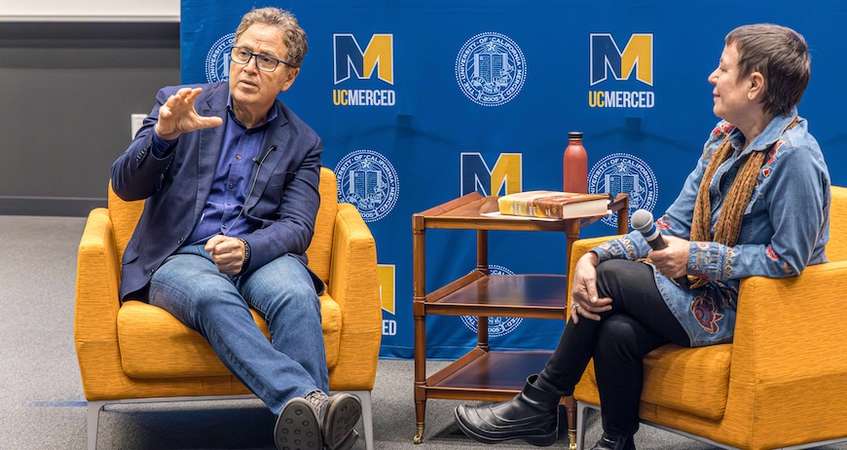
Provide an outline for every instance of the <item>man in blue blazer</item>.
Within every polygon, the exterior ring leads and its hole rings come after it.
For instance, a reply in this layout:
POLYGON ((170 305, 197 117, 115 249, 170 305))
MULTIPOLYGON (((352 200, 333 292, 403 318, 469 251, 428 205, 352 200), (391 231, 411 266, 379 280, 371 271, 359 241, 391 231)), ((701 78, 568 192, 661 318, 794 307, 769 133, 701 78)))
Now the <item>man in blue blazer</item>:
POLYGON ((354 427, 362 412, 358 399, 350 394, 328 395, 328 378, 321 326, 319 295, 326 286, 307 268, 305 252, 311 240, 320 199, 318 187, 322 143, 315 132, 275 97, 292 86, 307 50, 306 35, 291 13, 273 7, 248 11, 237 28, 228 82, 161 89, 154 107, 127 150, 114 162, 111 173, 113 190, 124 200, 146 200, 144 211, 124 254, 120 297, 142 299, 169 311, 182 322, 201 333, 231 371, 278 416, 274 434, 277 448, 346 450, 358 439, 354 427), (265 317, 271 334, 270 343, 254 323, 248 307, 255 309, 265 317))

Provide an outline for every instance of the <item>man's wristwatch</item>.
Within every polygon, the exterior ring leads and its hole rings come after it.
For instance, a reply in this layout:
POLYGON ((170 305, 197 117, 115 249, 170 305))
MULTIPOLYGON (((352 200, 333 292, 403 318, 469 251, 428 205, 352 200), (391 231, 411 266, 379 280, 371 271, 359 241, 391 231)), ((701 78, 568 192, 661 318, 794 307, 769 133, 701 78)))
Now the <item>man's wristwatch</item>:
POLYGON ((241 271, 239 272, 243 273, 248 266, 251 254, 250 251, 250 247, 248 243, 245 239, 238 238, 242 243, 244 247, 243 257, 241 271))

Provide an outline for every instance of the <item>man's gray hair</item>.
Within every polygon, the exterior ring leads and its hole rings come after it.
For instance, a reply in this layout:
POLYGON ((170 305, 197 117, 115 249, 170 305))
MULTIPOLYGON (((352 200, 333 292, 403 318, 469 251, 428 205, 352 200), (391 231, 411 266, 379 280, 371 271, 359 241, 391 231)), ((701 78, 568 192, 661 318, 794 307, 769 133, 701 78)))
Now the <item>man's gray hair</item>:
POLYGON ((810 57, 807 43, 801 34, 787 27, 770 24, 755 24, 741 26, 731 31, 725 38, 725 45, 735 44, 739 53, 739 77, 743 78, 754 72, 760 72, 765 80, 765 95, 763 99, 764 110, 774 116, 788 113, 799 101, 808 84, 810 77, 810 57))
POLYGON ((287 62, 296 67, 300 67, 305 56, 308 50, 308 46, 305 32, 300 26, 295 16, 289 11, 273 7, 264 7, 249 11, 242 18, 235 33, 236 42, 244 32, 252 25, 259 23, 278 27, 284 33, 283 43, 286 47, 288 51, 287 62))

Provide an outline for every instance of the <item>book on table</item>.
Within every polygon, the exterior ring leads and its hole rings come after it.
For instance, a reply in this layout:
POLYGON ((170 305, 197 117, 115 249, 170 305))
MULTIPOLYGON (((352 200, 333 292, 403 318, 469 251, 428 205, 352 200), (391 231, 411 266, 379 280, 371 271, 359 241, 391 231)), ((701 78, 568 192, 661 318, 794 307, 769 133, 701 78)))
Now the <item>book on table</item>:
POLYGON ((530 217, 563 219, 601 215, 607 212, 612 197, 608 194, 591 194, 550 191, 529 191, 519 193, 509 194, 498 198, 498 208, 500 214, 530 217))

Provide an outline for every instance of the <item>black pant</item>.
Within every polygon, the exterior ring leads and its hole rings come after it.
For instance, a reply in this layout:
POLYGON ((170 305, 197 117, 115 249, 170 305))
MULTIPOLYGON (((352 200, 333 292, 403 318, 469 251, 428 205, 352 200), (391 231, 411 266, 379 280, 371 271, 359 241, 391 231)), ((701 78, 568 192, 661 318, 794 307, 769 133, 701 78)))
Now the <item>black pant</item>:
POLYGON ((638 430, 638 413, 643 377, 643 357, 652 350, 669 342, 684 346, 690 345, 687 334, 665 303, 656 286, 651 266, 639 262, 624 260, 608 260, 597 266, 597 289, 599 297, 610 297, 613 301, 611 310, 601 313, 602 320, 596 321, 581 317, 578 324, 567 323, 555 352, 540 375, 542 383, 554 387, 563 395, 571 395, 593 355, 596 375, 600 399, 604 432, 616 435, 633 434, 638 430))

